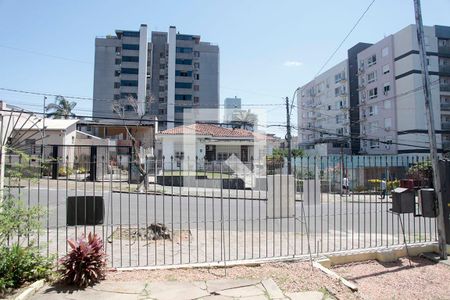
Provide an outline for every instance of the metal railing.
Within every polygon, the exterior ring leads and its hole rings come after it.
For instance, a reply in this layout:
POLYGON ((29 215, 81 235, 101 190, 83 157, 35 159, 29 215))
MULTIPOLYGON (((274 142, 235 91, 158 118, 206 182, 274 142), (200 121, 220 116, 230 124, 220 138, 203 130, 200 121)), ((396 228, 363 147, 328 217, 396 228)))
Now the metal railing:
POLYGON ((399 156, 338 156, 293 158, 293 175, 287 176, 285 159, 275 158, 265 161, 265 167, 256 172, 254 166, 264 165, 261 161, 250 160, 245 169, 237 163, 233 166, 226 162, 211 162, 206 169, 204 159, 186 157, 178 163, 174 158, 157 159, 148 158, 144 164, 137 165, 132 153, 119 155, 117 149, 109 147, 71 147, 55 146, 45 151, 45 161, 39 161, 40 153, 35 153, 26 159, 21 155, 9 154, 6 160, 5 193, 24 201, 27 206, 41 205, 46 211, 42 222, 43 230, 30 237, 15 237, 40 246, 44 253, 61 257, 68 249, 66 241, 93 231, 103 237, 110 267, 119 267, 176 265, 262 259, 278 257, 299 257, 308 255, 310 249, 313 255, 343 251, 403 244, 403 235, 400 224, 404 224, 407 243, 433 242, 437 239, 435 220, 410 214, 398 215, 391 213, 392 200, 388 194, 398 184, 397 180, 407 177, 407 169, 426 158, 399 156), (381 178, 387 178, 387 194, 379 188, 381 178), (344 178, 348 179, 350 189, 348 193, 342 189, 344 178))

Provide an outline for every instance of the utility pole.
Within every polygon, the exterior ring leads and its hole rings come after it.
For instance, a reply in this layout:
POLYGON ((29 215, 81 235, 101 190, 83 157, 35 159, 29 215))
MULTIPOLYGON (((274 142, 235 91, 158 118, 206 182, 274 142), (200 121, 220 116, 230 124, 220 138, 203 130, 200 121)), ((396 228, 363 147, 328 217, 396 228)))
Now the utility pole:
POLYGON ((433 172, 433 178, 434 188, 437 196, 439 212, 438 213, 438 223, 437 221, 440 254, 440 258, 444 260, 447 259, 445 229, 443 203, 443 198, 441 186, 439 164, 439 159, 437 155, 437 146, 432 103, 430 85, 430 81, 427 64, 426 56, 426 52, 424 40, 424 34, 421 10, 420 0, 414 0, 415 17, 417 30, 417 34, 422 72, 423 90, 424 92, 425 106, 427 117, 428 132, 430 143, 430 150, 433 172))
POLYGON ((289 99, 287 96, 285 99, 287 123, 287 130, 286 139, 288 147, 288 156, 287 160, 288 166, 288 175, 292 174, 291 158, 292 154, 291 143, 291 133, 290 116, 289 99))

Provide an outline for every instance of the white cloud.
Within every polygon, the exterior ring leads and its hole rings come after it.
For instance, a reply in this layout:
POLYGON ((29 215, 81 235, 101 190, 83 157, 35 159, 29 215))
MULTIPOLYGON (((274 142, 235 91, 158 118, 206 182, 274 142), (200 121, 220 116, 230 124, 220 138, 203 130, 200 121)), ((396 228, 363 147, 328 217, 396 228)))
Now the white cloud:
POLYGON ((303 63, 299 61, 285 61, 283 65, 287 67, 299 67, 303 65, 303 63))

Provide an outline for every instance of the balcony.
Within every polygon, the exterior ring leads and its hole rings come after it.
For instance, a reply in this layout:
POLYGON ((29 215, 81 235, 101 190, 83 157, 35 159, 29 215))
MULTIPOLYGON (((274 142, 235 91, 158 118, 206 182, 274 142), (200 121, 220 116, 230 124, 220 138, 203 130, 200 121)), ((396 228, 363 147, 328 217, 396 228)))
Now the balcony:
POLYGON ((450 55, 450 46, 439 46, 438 49, 438 54, 442 54, 440 53, 450 55))
POLYGON ((446 84, 442 83, 440 85, 440 91, 450 92, 450 84, 446 84))
POLYGON ((450 122, 442 122, 442 129, 445 130, 450 130, 450 122))
POLYGON ((450 111, 450 103, 442 103, 440 104, 441 110, 442 111, 450 111))

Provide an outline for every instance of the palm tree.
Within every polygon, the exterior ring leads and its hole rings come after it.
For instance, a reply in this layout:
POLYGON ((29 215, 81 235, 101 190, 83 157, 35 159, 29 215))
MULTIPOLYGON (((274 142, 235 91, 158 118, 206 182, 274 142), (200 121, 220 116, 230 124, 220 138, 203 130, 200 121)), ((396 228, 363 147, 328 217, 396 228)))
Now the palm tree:
POLYGON ((249 130, 253 130, 257 122, 257 119, 256 115, 249 110, 240 110, 233 114, 233 116, 232 123, 236 123, 236 124, 240 125, 241 128, 249 130))
POLYGON ((55 119, 62 119, 60 118, 68 119, 75 116, 75 115, 72 111, 76 105, 78 103, 69 101, 62 96, 56 96, 55 101, 55 103, 51 103, 47 105, 46 110, 50 110, 54 111, 48 115, 50 115, 55 119))

